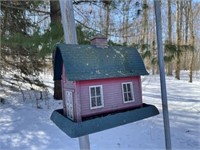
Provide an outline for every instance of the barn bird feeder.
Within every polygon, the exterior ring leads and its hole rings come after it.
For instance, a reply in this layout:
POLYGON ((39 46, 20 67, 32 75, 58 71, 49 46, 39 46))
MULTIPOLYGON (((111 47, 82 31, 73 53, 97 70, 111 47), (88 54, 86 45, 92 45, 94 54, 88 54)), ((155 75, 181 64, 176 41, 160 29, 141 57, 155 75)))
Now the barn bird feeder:
POLYGON ((54 111, 51 116, 51 120, 64 132, 69 136, 73 138, 82 136, 136 121, 150 117, 159 114, 159 113, 156 107, 152 105, 144 104, 142 100, 141 75, 148 75, 142 59, 140 55, 136 49, 131 47, 111 46, 107 46, 107 39, 103 36, 99 35, 91 40, 91 45, 80 45, 58 44, 54 55, 54 80, 61 80, 62 89, 63 109, 57 110, 54 111))

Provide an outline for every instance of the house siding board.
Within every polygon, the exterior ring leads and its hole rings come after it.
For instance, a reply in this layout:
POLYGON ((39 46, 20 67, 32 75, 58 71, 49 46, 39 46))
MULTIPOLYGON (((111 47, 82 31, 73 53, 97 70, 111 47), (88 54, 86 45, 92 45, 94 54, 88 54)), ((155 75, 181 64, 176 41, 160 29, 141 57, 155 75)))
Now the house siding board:
POLYGON ((79 81, 80 90, 81 104, 81 113, 83 117, 86 116, 91 116, 95 114, 110 112, 115 110, 122 109, 130 108, 142 105, 142 98, 140 94, 141 92, 139 86, 139 76, 135 77, 120 78, 110 79, 105 79, 93 80, 83 81, 79 81), (96 85, 101 85, 104 87, 103 88, 104 108, 90 109, 90 101, 89 90, 89 86, 93 86, 96 85), (134 96, 135 100, 134 102, 126 103, 123 102, 122 89, 122 83, 124 82, 132 82, 133 84, 134 96))
POLYGON ((67 89, 64 88, 66 83, 66 79, 65 74, 64 65, 62 65, 62 72, 61 77, 62 91, 62 96, 63 106, 64 114, 66 117, 67 111, 67 110, 65 98, 65 90, 67 89))
POLYGON ((75 103, 74 107, 76 108, 74 108, 75 112, 75 119, 78 123, 79 122, 82 120, 81 113, 82 109, 81 111, 81 107, 80 92, 80 86, 79 81, 75 81, 77 82, 74 82, 75 88, 75 100, 74 98, 75 103))

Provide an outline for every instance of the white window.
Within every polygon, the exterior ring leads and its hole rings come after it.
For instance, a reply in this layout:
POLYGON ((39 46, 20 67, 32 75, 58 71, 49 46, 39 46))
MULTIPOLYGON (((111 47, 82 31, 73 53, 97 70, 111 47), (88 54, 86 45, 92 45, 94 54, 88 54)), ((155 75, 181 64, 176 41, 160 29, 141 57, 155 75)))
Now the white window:
POLYGON ((102 85, 98 85, 96 86, 91 86, 89 87, 90 101, 90 107, 91 109, 100 108, 104 106, 103 99, 103 94, 102 85))
POLYGON ((122 83, 122 89, 123 99, 124 103, 126 103, 134 101, 134 97, 133 86, 132 82, 124 82, 126 83, 122 83))

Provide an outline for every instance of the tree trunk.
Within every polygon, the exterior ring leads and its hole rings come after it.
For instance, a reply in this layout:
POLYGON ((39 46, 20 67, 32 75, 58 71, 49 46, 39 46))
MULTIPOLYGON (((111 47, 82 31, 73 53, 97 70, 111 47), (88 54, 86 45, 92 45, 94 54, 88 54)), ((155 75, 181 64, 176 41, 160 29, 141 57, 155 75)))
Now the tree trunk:
POLYGON ((180 33, 180 1, 178 0, 176 2, 176 41, 177 47, 176 52, 177 50, 176 54, 177 53, 176 61, 176 65, 175 78, 179 80, 180 80, 180 62, 181 64, 180 55, 180 44, 181 40, 180 33))
MULTIPOLYGON (((55 25, 59 25, 60 27, 61 23, 61 17, 59 3, 60 2, 51 0, 50 3, 50 13, 51 23, 55 25)), ((62 91, 61 80, 55 80, 54 83, 54 99, 61 100, 62 98, 62 91)), ((54 63, 54 52, 53 54, 53 65, 54 63)))
POLYGON ((103 20, 103 15, 102 17, 103 13, 102 15, 102 8, 103 10, 102 6, 103 8, 102 3, 99 11, 100 23, 100 31, 102 34, 104 29, 103 20))
POLYGON ((125 33, 124 34, 125 38, 123 40, 124 43, 128 43, 128 34, 129 20, 129 14, 130 4, 131 0, 128 0, 124 2, 126 3, 125 6, 125 12, 124 10, 125 14, 124 13, 125 17, 125 24, 124 26, 125 30, 124 28, 125 33))
POLYGON ((192 48, 192 54, 189 70, 190 70, 189 73, 189 82, 192 82, 193 80, 193 73, 194 59, 195 55, 194 54, 195 50, 194 52, 194 41, 195 43, 194 39, 195 40, 193 28, 193 17, 192 4, 192 0, 190 0, 189 8, 190 20, 189 26, 190 30, 190 37, 191 35, 190 40, 190 44, 192 48))
POLYGON ((155 62, 156 56, 156 45, 155 40, 156 42, 155 36, 153 36, 152 49, 152 58, 154 61, 152 63, 152 72, 153 76, 156 72, 155 69, 156 71, 156 66, 158 66, 157 62, 155 62))
MULTIPOLYGON (((171 45, 172 43, 172 31, 171 16, 171 0, 168 0, 168 44, 171 45)), ((167 68, 167 74, 168 76, 172 76, 173 68, 173 63, 171 59, 171 62, 168 63, 167 68)), ((170 53, 167 55, 172 55, 170 53)))
MULTIPOLYGON (((1 43, 0 46, 0 87, 2 83, 2 59, 1 52, 2 54, 1 49, 1 43)), ((0 37, 1 35, 1 30, 0 32, 0 37)))
POLYGON ((156 43, 156 36, 155 25, 156 27, 155 23, 155 19, 154 19, 152 24, 153 26, 153 35, 152 39, 153 37, 152 44, 152 57, 151 61, 152 59, 151 65, 152 63, 152 73, 153 75, 156 74, 156 66, 158 66, 158 63, 156 61, 157 56, 156 43))
POLYGON ((105 35, 107 39, 108 37, 109 28, 110 20, 110 4, 106 4, 106 22, 105 35))
MULTIPOLYGON (((0 45, 0 87, 2 83, 2 54, 1 43, 0 45)), ((0 32, 0 37, 2 37, 2 29, 0 32)))
POLYGON ((125 43, 126 39, 125 38, 125 27, 126 29, 125 24, 125 22, 126 18, 125 20, 126 16, 125 9, 126 5, 126 1, 125 0, 122 7, 123 7, 122 11, 123 9, 123 14, 122 27, 122 43, 125 43))
POLYGON ((59 2, 54 0, 50 0, 50 14, 51 22, 57 24, 61 24, 61 18, 60 9, 59 2))
POLYGON ((146 43, 145 39, 146 41, 147 27, 148 23, 147 12, 147 6, 146 8, 147 4, 147 0, 143 0, 143 4, 144 8, 143 7, 144 11, 143 15, 142 28, 142 33, 141 46, 142 44, 141 52, 143 53, 145 48, 144 45, 146 43))
MULTIPOLYGON (((184 41, 185 45, 188 45, 188 35, 189 21, 190 16, 189 15, 189 8, 188 1, 185 1, 185 40, 184 41)), ((184 62, 183 66, 184 70, 187 70, 188 68, 187 56, 188 54, 187 50, 185 50, 184 55, 184 62)))

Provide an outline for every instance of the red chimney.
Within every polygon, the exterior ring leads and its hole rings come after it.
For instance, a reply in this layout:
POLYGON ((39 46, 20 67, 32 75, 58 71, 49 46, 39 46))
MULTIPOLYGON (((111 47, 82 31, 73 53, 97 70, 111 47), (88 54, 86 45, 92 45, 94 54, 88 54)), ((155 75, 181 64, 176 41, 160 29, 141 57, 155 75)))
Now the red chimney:
POLYGON ((108 46, 107 42, 107 38, 103 35, 102 34, 98 34, 93 38, 91 40, 91 45, 93 45, 97 47, 103 48, 107 48, 108 46))

